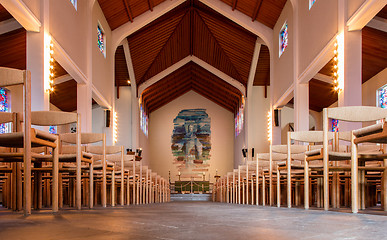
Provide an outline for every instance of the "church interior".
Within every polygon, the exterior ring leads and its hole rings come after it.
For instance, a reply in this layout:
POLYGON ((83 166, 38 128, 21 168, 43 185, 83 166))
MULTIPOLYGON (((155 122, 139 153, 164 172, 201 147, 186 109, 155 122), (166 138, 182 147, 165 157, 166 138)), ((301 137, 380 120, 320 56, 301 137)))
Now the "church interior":
POLYGON ((309 239, 384 239, 387 231, 387 0, 0 0, 0 239, 309 239))

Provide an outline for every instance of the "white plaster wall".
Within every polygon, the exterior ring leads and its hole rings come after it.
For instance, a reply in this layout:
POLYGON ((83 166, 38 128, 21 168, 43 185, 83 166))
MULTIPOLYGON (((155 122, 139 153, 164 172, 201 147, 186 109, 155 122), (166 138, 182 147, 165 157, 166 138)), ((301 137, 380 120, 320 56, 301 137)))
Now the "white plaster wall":
POLYGON ((10 103, 11 111, 16 112, 23 112, 23 87, 20 85, 16 85, 14 86, 10 86, 6 88, 10 91, 10 103))
POLYGON ((365 83, 362 86, 362 105, 367 106, 377 106, 376 98, 377 94, 377 90, 381 87, 387 84, 387 68, 384 69, 384 70, 380 72, 365 83))
MULTIPOLYGON (((145 135, 141 129, 139 131, 139 146, 142 150, 142 161, 144 165, 150 166, 151 164, 151 156, 153 149, 150 148, 149 129, 148 130, 148 136, 145 135)), ((168 172, 166 175, 164 171, 162 175, 162 176, 166 178, 167 178, 168 174, 168 172)), ((159 175, 162 174, 157 171, 156 171, 159 175)))
POLYGON ((112 134, 111 135, 112 123, 109 128, 106 128, 105 125, 105 110, 99 106, 97 105, 92 107, 92 132, 95 133, 105 133, 106 135, 106 144, 109 145, 113 145, 112 134))
MULTIPOLYGON (((294 109, 290 107, 284 106, 281 110, 280 116, 281 120, 280 125, 281 123, 281 144, 287 144, 287 140, 288 124, 290 123, 294 123, 294 109)), ((311 114, 309 114, 309 129, 316 127, 316 123, 314 118, 313 118, 311 114)))
POLYGON ((92 132, 95 133, 104 133, 105 123, 105 113, 104 109, 99 106, 94 106, 92 110, 92 132))
POLYGON ((294 63, 293 62, 294 42, 292 41, 294 32, 292 6, 290 1, 287 1, 281 14, 273 30, 274 50, 273 54, 274 60, 274 84, 272 80, 273 86, 273 103, 275 103, 284 93, 291 85, 293 82, 294 63), (279 58, 279 34, 281 29, 285 22, 286 21, 288 25, 288 46, 279 58))
POLYGON ((87 40, 88 28, 87 24, 88 10, 88 1, 78 1, 76 10, 69 0, 62 0, 60 1, 50 1, 49 7, 50 9, 49 17, 50 21, 50 33, 53 37, 61 46, 84 74, 87 74, 87 40))
POLYGON ((19 0, 23 2, 31 11, 35 16, 36 18, 40 20, 40 14, 41 10, 40 8, 42 0, 19 0))
POLYGON ((97 1, 96 2, 93 7, 92 20, 92 35, 91 37, 92 41, 91 45, 92 59, 92 80, 93 84, 100 92, 107 101, 112 105, 114 96, 114 56, 115 50, 112 46, 111 30, 97 1), (106 58, 100 51, 97 42, 97 26, 99 22, 105 33, 106 47, 106 58))
POLYGON ((348 0, 348 19, 352 16, 365 1, 366 0, 348 0))
MULTIPOLYGON (((252 89, 253 92, 252 97, 252 106, 250 114, 252 115, 253 122, 249 122, 249 130, 250 132, 248 141, 250 146, 254 147, 256 153, 264 153, 269 151, 268 133, 267 124, 267 116, 270 109, 270 95, 266 98, 264 97, 265 91, 265 87, 258 86, 254 86, 252 89)), ((249 158, 252 156, 251 152, 249 152, 249 158)), ((269 87, 268 90, 269 93, 269 87)))
POLYGON ((299 43, 299 75, 303 72, 325 46, 338 31, 338 5, 337 0, 317 0, 309 11, 309 0, 301 0, 299 3, 299 37, 298 35, 299 43))
MULTIPOLYGON (((244 160, 242 152, 242 149, 247 147, 245 140, 245 122, 242 130, 238 136, 236 138, 235 136, 234 145, 234 158, 233 165, 234 169, 237 169, 239 165, 243 164, 245 160, 244 160)), ((235 126, 234 128, 234 137, 235 135, 235 126)), ((250 153, 251 155, 250 149, 248 153, 248 154, 250 153)))
POLYGON ((117 125, 118 134, 117 137, 117 141, 116 145, 122 145, 126 148, 132 148, 131 131, 131 123, 132 125, 131 116, 132 116, 131 111, 132 113, 131 106, 131 87, 120 87, 119 89, 120 93, 120 97, 119 99, 115 98, 115 109, 117 113, 118 118, 117 125))
MULTIPOLYGON (((233 169, 234 153, 234 114, 228 111, 211 101, 192 91, 191 91, 155 111, 150 114, 149 125, 149 161, 150 168, 158 173, 163 177, 168 178, 168 171, 171 170, 171 180, 174 181, 177 179, 178 171, 176 165, 173 164, 173 157, 171 149, 171 137, 173 130, 173 120, 181 110, 186 109, 204 108, 211 119, 211 142, 212 146, 211 153, 209 173, 212 181, 216 171, 222 176, 233 169)), ((208 179, 208 172, 205 177, 208 179)))

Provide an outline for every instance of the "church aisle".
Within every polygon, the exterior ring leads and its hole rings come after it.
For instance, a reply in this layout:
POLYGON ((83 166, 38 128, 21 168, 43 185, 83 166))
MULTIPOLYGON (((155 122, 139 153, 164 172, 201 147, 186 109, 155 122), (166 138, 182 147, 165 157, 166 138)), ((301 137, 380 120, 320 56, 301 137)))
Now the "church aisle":
POLYGON ((250 206, 246 205, 235 205, 206 202, 173 202, 169 203, 112 208, 76 211, 77 210, 67 210, 55 215, 48 211, 36 213, 26 218, 21 214, 0 211, 0 239, 26 239, 30 240, 39 239, 91 239, 95 240, 102 239, 207 239, 215 240, 220 239, 363 239, 384 239, 386 235, 387 223, 387 216, 330 212, 310 210, 250 206))

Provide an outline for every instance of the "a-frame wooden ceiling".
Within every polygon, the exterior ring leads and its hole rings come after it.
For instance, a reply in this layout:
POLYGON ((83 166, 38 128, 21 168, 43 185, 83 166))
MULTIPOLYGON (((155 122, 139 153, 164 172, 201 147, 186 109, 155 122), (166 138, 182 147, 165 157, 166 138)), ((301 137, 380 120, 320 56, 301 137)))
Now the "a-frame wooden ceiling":
POLYGON ((0 4, 0 22, 13 18, 11 14, 0 4))
MULTIPOLYGON (((166 0, 97 0, 102 9, 111 29, 113 30, 130 21, 131 22, 135 21, 135 18, 149 10, 153 11, 153 8, 166 0)), ((253 21, 258 21, 271 28, 273 28, 279 17, 286 2, 286 0, 220 0, 231 6, 230 7, 234 10, 238 10, 251 17, 253 21)))
POLYGON ((145 89, 142 95, 142 101, 147 112, 150 113, 154 111, 177 98, 187 92, 192 90, 212 101, 224 108, 234 113, 236 113, 240 104, 242 96, 241 92, 237 89, 198 65, 192 62, 190 62, 162 79, 156 83, 145 89))
POLYGON ((257 37, 223 16, 197 1, 187 1, 175 9, 128 37, 129 46, 133 63, 137 86, 186 57, 192 55, 197 57, 228 75, 242 84, 246 86, 257 37))
POLYGON ((234 10, 238 10, 252 18, 252 21, 258 21, 271 28, 273 28, 277 21, 287 0, 220 0, 230 6, 234 10))

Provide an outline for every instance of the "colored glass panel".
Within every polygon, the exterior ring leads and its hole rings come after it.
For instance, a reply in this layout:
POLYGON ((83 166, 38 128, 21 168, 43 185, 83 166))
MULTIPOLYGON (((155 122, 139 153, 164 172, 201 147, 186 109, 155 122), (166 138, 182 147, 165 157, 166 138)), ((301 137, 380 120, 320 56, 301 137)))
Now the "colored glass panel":
POLYGON ((244 116, 244 106, 242 105, 239 109, 239 110, 235 119, 235 136, 238 136, 241 132, 243 128, 244 116))
POLYGON ((335 119, 332 119, 332 132, 338 132, 339 130, 339 120, 335 119))
POLYGON ((309 11, 313 5, 317 0, 309 0, 309 11))
POLYGON ((383 87, 378 90, 379 92, 379 106, 382 108, 387 108, 387 85, 383 87))
POLYGON ((70 0, 70 1, 77 11, 77 0, 70 0))
POLYGON ((98 36, 98 46, 102 54, 103 53, 104 55, 105 48, 104 43, 105 45, 104 40, 104 34, 100 26, 98 24, 97 28, 98 34, 97 32, 98 36))
MULTIPOLYGON (((8 98, 8 94, 6 89, 2 88, 0 88, 0 111, 3 112, 7 112, 9 111, 8 98)), ((0 134, 6 133, 9 132, 9 124, 7 123, 3 124, 0 124, 0 134)))
POLYGON ((141 103, 140 105, 140 118, 141 116, 140 123, 140 127, 143 132, 147 137, 148 135, 148 117, 143 109, 143 107, 141 103))
POLYGON ((50 126, 49 129, 49 133, 52 134, 57 134, 57 126, 50 126))
POLYGON ((280 48, 279 49, 279 55, 280 57, 288 45, 288 26, 286 22, 285 23, 281 29, 279 37, 280 48))

